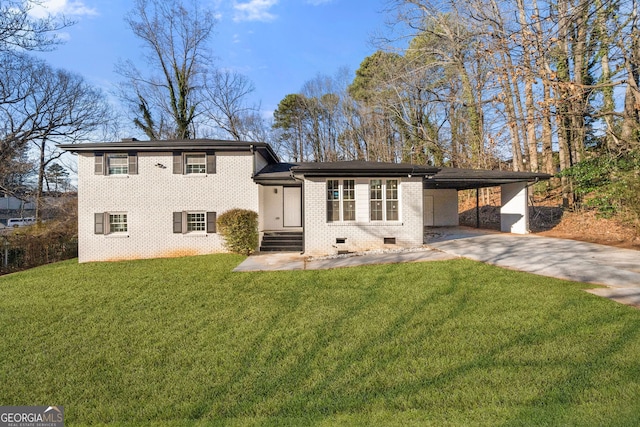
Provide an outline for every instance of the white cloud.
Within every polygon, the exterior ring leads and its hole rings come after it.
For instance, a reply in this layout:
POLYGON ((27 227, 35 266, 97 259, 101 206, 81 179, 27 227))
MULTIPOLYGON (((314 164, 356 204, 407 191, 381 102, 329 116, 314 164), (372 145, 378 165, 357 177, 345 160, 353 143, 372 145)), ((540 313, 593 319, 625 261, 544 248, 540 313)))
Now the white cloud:
POLYGON ((276 15, 273 14, 268 10, 278 3, 278 0, 250 0, 244 3, 235 2, 233 7, 235 11, 234 21, 238 22, 241 21, 262 21, 267 22, 275 19, 276 15))
POLYGON ((329 3, 330 3, 334 0, 307 0, 307 3, 314 6, 317 6, 329 3))
POLYGON ((62 14, 70 16, 79 16, 96 15, 98 14, 96 10, 85 5, 82 0, 43 0, 40 5, 35 5, 30 12, 31 15, 37 18, 43 18, 49 15, 55 15, 62 14))

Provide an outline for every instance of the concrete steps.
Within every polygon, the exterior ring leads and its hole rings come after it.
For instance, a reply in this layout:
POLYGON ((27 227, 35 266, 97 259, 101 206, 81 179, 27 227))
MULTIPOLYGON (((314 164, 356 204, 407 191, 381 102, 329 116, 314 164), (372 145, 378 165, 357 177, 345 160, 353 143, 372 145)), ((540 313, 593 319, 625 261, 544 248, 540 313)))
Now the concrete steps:
POLYGON ((265 232, 260 247, 260 252, 303 252, 303 232, 285 232, 279 231, 277 232, 265 232))

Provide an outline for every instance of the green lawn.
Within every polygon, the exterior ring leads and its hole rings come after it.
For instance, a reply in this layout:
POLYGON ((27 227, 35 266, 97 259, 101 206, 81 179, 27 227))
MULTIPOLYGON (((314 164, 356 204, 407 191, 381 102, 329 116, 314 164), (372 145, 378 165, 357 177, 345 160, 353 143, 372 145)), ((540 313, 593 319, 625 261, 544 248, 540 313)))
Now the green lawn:
POLYGON ((364 267, 326 271, 239 273, 230 272, 244 258, 230 254, 186 258, 78 265, 75 259, 0 278, 0 405, 64 405, 67 424, 168 425, 545 425, 637 425, 640 421, 640 311, 583 292, 585 285, 510 271, 465 260, 364 267))

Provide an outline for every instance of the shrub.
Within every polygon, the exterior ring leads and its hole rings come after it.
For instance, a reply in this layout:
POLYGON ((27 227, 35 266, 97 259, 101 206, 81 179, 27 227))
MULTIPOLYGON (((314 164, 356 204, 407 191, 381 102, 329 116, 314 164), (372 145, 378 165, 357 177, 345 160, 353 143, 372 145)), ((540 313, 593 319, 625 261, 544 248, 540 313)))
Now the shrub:
POLYGON ((217 220, 218 231, 225 238, 225 245, 231 252, 245 255, 249 255, 255 251, 258 246, 259 235, 258 232, 258 214, 254 211, 242 209, 232 209, 220 215, 217 220))
POLYGON ((598 209, 599 213, 606 217, 619 215, 625 220, 632 223, 640 221, 640 152, 634 151, 619 155, 613 155, 604 153, 581 162, 562 172, 562 174, 572 178, 576 195, 585 199, 584 204, 598 209))

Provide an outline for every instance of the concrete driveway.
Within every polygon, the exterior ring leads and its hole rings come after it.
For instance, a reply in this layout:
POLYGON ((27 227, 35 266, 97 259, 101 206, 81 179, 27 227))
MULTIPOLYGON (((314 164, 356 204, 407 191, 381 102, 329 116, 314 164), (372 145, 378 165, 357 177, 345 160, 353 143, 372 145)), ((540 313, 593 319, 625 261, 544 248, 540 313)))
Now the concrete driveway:
POLYGON ((454 255, 487 263, 506 268, 528 272, 540 275, 609 286, 605 288, 589 290, 593 294, 604 296, 629 305, 640 307, 640 251, 631 250, 571 240, 532 235, 516 235, 461 227, 456 228, 430 229, 425 234, 425 244, 429 247, 454 255))

